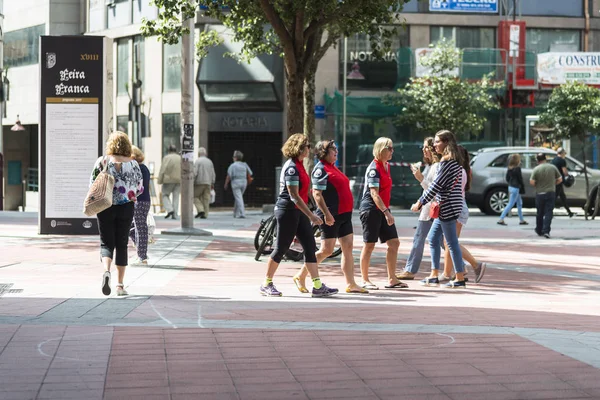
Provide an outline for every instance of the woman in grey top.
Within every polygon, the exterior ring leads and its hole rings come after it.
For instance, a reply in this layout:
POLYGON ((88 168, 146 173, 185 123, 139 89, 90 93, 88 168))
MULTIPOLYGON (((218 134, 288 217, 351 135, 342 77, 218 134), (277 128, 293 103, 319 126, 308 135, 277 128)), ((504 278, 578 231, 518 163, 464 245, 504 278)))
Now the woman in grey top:
POLYGON ((224 189, 227 190, 230 183, 233 192, 234 200, 234 218, 245 218, 245 213, 243 195, 251 178, 253 173, 249 166, 243 161, 243 153, 237 149, 233 155, 233 163, 228 167, 226 180, 224 185, 224 189))

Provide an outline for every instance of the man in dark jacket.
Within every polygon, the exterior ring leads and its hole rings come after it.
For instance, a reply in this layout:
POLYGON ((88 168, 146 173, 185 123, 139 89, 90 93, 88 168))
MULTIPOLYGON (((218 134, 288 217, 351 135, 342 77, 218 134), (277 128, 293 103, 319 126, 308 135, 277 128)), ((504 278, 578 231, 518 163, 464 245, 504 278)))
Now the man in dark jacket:
POLYGON ((557 149, 557 156, 552 160, 552 164, 557 168, 562 178, 562 182, 556 186, 556 198, 560 197, 562 205, 568 213, 569 217, 573 217, 574 213, 569 209, 565 192, 564 185, 564 179, 568 174, 567 165, 565 160, 566 156, 566 151, 561 147, 557 149))
POLYGON ((550 238, 551 223, 553 215, 553 211, 556 197, 555 192, 555 186, 562 182, 562 177, 556 168, 551 164, 547 163, 546 156, 543 152, 537 155, 538 166, 532 172, 530 179, 530 184, 536 188, 536 205, 537 211, 535 232, 540 236, 550 238))

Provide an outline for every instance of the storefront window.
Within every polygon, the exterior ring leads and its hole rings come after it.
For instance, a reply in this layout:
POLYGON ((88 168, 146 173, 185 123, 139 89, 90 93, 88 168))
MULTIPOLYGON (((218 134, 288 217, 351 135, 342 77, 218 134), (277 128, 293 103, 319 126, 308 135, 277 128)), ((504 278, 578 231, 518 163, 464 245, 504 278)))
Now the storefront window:
POLYGON ((18 30, 5 33, 4 38, 4 67, 16 67, 37 64, 39 59, 39 46, 40 36, 45 34, 45 25, 40 25, 18 30))
POLYGON ((130 74, 129 73, 130 58, 129 57, 129 39, 122 39, 117 42, 117 95, 127 95, 128 93, 127 88, 130 74))
POLYGON ((180 134, 181 130, 180 123, 180 114, 163 114, 162 129, 162 151, 163 157, 168 153, 168 149, 170 145, 176 145, 178 153, 180 150, 180 134))
POLYGON ((580 51, 581 47, 581 32, 576 30, 546 29, 527 29, 527 50, 539 53, 551 52, 580 51))
POLYGON ((181 66, 182 62, 181 53, 181 44, 171 45, 165 44, 163 47, 163 92, 176 91, 180 91, 181 87, 181 66))
MULTIPOLYGON (((399 26, 397 35, 393 38, 392 42, 391 51, 385 55, 383 59, 377 60, 372 55, 370 35, 364 34, 357 34, 347 38, 347 76, 346 74, 347 88, 350 90, 356 89, 379 90, 392 90, 396 87, 397 73, 396 51, 402 47, 408 47, 409 43, 409 37, 408 28, 399 26)), ((343 88, 343 64, 344 60, 343 47, 343 41, 340 45, 340 73, 339 86, 343 88)))
POLYGON ((495 48, 495 28, 464 27, 432 26, 430 29, 430 40, 432 44, 434 44, 443 38, 454 41, 458 48, 495 48))

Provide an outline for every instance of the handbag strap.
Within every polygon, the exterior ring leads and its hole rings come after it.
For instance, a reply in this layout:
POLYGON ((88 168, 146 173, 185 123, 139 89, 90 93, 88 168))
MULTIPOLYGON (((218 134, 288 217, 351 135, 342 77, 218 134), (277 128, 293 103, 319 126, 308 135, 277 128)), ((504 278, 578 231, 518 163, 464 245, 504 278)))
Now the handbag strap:
POLYGON ((102 168, 103 167, 100 172, 107 171, 108 167, 108 163, 107 156, 103 156, 101 163, 102 168))
MULTIPOLYGON (((459 177, 460 176, 457 176, 449 192, 451 193, 454 188, 456 185, 458 181, 459 177)), ((440 207, 443 201, 440 201, 439 203, 440 207)))

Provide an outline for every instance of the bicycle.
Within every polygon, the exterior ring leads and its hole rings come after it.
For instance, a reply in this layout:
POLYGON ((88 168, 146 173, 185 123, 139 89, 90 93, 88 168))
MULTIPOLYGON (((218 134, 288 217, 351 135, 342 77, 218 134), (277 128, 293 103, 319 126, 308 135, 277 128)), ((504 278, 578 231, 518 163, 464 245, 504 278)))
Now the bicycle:
MULTIPOLYGON (((265 220, 262 220, 254 238, 254 246, 256 250, 255 260, 258 261, 262 255, 266 255, 271 254, 276 237, 276 231, 277 221, 273 214, 265 220)), ((304 254, 303 250, 297 250, 291 247, 285 254, 285 258, 292 261, 299 261, 303 259, 304 254)), ((317 249, 318 251, 320 239, 321 233, 318 226, 314 225, 313 227, 313 231, 317 244, 317 249)), ((342 252, 341 247, 337 247, 334 251, 328 258, 333 258, 339 256, 342 252)), ((292 246, 298 243, 295 238, 292 246)))

